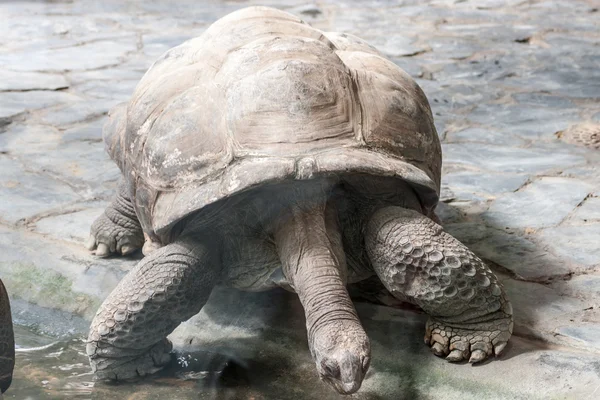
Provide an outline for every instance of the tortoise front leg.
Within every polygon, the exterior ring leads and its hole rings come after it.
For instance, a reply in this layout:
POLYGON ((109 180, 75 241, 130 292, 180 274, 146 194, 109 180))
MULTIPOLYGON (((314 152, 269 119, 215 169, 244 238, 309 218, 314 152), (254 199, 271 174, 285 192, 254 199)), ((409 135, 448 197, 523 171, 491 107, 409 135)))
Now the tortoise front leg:
POLYGON ((132 202, 124 178, 119 183, 117 194, 115 198, 100 217, 92 224, 90 235, 86 247, 90 250, 96 250, 95 254, 101 257, 105 257, 113 253, 118 253, 124 255, 128 254, 141 247, 144 243, 144 237, 143 232, 132 202))
MULTIPOLYGON (((5 287, 0 279, 0 393, 6 392, 11 383, 14 365, 15 363, 15 350, 14 335, 11 314, 9 299, 5 287)), ((2 397, 1 393, 0 398, 2 397)))
POLYGON ((460 361, 467 358, 471 362, 483 361, 492 354, 499 355, 505 347, 513 329, 512 308, 506 297, 503 287, 491 270, 475 255, 460 242, 442 230, 441 226, 417 212, 399 207, 384 207, 375 212, 368 223, 365 235, 366 247, 374 269, 384 285, 397 298, 415 303, 430 315, 426 330, 425 341, 436 355, 445 356, 450 361, 460 361))
POLYGON ((103 303, 92 322, 86 349, 93 370, 98 378, 125 379, 141 376, 155 372, 170 362, 171 343, 166 337, 183 321, 198 313, 207 300, 218 279, 220 266, 214 253, 214 247, 186 237, 155 251, 145 258, 131 271, 123 279, 103 303))

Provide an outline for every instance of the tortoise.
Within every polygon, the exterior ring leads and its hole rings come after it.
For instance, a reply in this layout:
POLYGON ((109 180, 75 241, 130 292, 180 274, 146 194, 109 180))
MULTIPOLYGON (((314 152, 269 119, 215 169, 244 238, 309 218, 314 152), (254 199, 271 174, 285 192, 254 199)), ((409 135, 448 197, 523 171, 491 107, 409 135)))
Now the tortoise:
POLYGON ((3 284, 2 280, 0 280, 0 399, 2 398, 2 394, 9 388, 12 380, 13 369, 15 364, 15 346, 10 304, 6 289, 3 284))
POLYGON ((107 151, 123 173, 116 198, 93 224, 87 247, 97 255, 128 254, 141 247, 145 257, 127 274, 101 306, 92 322, 86 350, 97 378, 124 379, 152 373, 170 362, 172 345, 166 338, 180 323, 199 312, 217 284, 255 292, 280 287, 296 292, 305 311, 309 347, 320 377, 344 395, 357 392, 370 365, 370 344, 347 290, 347 285, 376 276, 395 298, 416 304, 430 315, 424 339, 436 355, 455 361, 479 362, 503 351, 512 331, 512 310, 501 283, 480 259, 440 227, 434 213, 440 191, 441 149, 427 97, 409 75, 364 41, 350 34, 321 32, 289 13, 266 7, 250 7, 232 13, 215 22, 203 34, 168 51, 152 65, 137 86, 130 101, 111 110, 103 131, 107 151))

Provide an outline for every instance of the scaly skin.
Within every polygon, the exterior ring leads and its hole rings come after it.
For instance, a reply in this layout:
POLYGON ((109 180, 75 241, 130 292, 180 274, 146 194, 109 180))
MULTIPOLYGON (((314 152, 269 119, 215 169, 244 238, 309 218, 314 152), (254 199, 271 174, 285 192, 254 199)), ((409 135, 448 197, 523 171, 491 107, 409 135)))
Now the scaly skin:
POLYGON ((9 388, 12 380, 12 376, 15 360, 15 347, 10 305, 8 295, 2 282, 0 279, 0 392, 3 393, 9 388))
POLYGON ((410 301, 419 306, 430 315, 426 330, 425 341, 436 355, 445 356, 448 361, 459 361, 467 359, 471 362, 481 362, 493 354, 499 355, 505 347, 513 329, 512 308, 498 279, 486 265, 460 242, 442 230, 441 226, 417 212, 399 207, 383 207, 374 213, 367 226, 365 242, 374 269, 384 285, 397 298, 410 301))
POLYGON ((129 197, 129 194, 124 179, 121 179, 116 196, 112 203, 108 206, 104 212, 93 224, 91 228, 91 233, 86 246, 89 250, 96 250, 95 254, 100 257, 104 257, 114 254, 126 255, 131 253, 144 245, 144 236, 133 205, 129 197))
POLYGON ((157 250, 142 260, 117 286, 101 306, 92 322, 86 349, 93 370, 98 378, 121 380, 133 378, 155 372, 171 361, 171 344, 166 338, 179 324, 199 312, 207 300, 217 281, 220 267, 211 249, 215 246, 194 238, 183 238, 157 250))

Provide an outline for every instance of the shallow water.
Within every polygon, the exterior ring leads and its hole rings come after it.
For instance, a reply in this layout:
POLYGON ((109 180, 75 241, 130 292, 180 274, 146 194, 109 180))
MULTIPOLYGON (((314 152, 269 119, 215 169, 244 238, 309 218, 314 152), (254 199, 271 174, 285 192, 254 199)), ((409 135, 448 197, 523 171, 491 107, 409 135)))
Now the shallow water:
POLYGON ((244 383, 242 368, 228 357, 217 353, 201 352, 175 355, 173 366, 153 377, 132 382, 113 384, 94 381, 85 351, 84 337, 73 336, 59 339, 49 337, 22 327, 15 326, 17 357, 15 371, 12 385, 5 395, 5 399, 169 399, 216 398, 220 399, 249 398, 259 399, 265 397, 252 393, 244 383))

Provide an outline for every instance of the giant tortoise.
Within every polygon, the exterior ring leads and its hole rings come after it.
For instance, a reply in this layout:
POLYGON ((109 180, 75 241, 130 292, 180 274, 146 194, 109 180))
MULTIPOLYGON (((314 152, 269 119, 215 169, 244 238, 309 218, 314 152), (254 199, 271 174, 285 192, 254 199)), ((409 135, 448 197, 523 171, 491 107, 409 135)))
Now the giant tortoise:
POLYGON ((226 285, 243 290, 258 291, 281 287, 296 292, 305 311, 308 342, 319 376, 344 395, 358 391, 371 361, 369 338, 362 327, 346 286, 376 275, 394 297, 418 305, 430 315, 424 339, 436 355, 455 361, 478 362, 502 352, 512 332, 512 310, 501 283, 481 260, 439 226, 433 213, 440 193, 441 149, 426 95, 409 75, 364 41, 352 35, 319 31, 289 13, 266 7, 251 7, 231 13, 210 26, 203 34, 168 51, 153 64, 137 86, 129 103, 114 108, 103 131, 108 152, 124 175, 115 199, 93 225, 88 247, 98 255, 127 254, 142 246, 145 256, 104 301, 92 323, 86 350, 98 378, 123 379, 155 372, 170 361, 171 344, 166 338, 181 322, 200 312, 215 285, 226 285))

